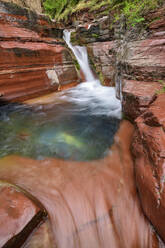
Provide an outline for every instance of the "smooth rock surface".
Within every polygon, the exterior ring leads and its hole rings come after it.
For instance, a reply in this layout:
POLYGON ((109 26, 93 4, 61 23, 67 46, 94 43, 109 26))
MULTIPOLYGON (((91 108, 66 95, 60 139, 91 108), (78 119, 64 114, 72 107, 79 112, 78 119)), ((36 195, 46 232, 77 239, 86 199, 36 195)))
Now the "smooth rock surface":
POLYGON ((46 212, 29 198, 19 188, 7 183, 0 181, 0 247, 21 247, 24 242, 28 237, 34 230, 43 219, 46 214, 46 212))
POLYGON ((53 231, 54 243, 59 248, 77 247, 114 248, 139 248, 143 247, 152 248, 159 248, 159 241, 149 223, 145 218, 142 212, 137 194, 134 178, 133 164, 130 152, 130 143, 132 139, 133 127, 128 121, 124 121, 120 129, 115 137, 115 142, 106 158, 97 161, 89 162, 81 162, 65 161, 58 159, 48 159, 40 161, 14 156, 6 157, 0 160, 0 172, 1 178, 12 181, 30 192, 43 203, 49 214, 53 231))

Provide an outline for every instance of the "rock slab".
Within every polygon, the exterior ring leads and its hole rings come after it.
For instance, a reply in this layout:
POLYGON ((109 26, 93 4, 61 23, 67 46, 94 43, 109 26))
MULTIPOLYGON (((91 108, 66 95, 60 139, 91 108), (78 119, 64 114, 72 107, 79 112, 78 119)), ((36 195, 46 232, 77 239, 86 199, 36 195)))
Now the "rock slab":
POLYGON ((18 188, 10 184, 1 181, 0 184, 0 247, 21 247, 25 241, 32 232, 44 218, 46 214, 45 210, 40 207, 29 198, 18 188))

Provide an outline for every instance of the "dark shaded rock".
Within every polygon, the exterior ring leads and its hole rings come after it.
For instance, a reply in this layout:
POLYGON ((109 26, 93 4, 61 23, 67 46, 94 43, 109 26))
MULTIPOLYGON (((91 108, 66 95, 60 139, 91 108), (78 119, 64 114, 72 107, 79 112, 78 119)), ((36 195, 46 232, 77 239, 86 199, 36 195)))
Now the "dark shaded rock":
POLYGON ((24 246, 24 248, 40 248, 38 247, 45 248, 54 248, 57 246, 54 243, 53 236, 51 228, 51 225, 49 220, 48 220, 39 227, 38 227, 36 231, 32 233, 32 234, 29 238, 24 246))
POLYGON ((97 73, 98 77, 100 77, 100 81, 105 85, 114 86, 115 68, 115 51, 116 47, 115 42, 111 41, 106 41, 108 42, 98 42, 92 43, 88 45, 89 55, 89 56, 92 61, 94 66, 93 66, 97 73))
POLYGON ((144 121, 147 125, 152 126, 162 126, 165 131, 165 114, 164 110, 165 104, 165 94, 159 94, 156 99, 144 115, 143 114, 144 121))
POLYGON ((114 30, 110 28, 110 21, 108 16, 105 16, 99 19, 95 20, 94 20, 91 22, 81 24, 77 27, 76 28, 76 32, 72 34, 72 39, 73 43, 78 43, 76 42, 83 44, 87 44, 95 42, 103 42, 113 40, 114 30))

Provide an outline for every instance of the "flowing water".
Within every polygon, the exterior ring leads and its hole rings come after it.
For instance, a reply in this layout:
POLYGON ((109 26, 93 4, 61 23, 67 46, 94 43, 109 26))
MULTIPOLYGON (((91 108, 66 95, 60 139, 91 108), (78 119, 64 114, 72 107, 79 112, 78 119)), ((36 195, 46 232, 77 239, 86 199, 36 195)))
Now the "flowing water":
POLYGON ((41 160, 47 157, 55 157, 74 160, 88 160, 97 159, 105 156, 109 148, 113 142, 113 137, 119 126, 121 115, 121 102, 115 98, 115 89, 113 88, 101 86, 100 82, 96 79, 94 77, 89 65, 88 60, 87 52, 84 47, 72 46, 70 42, 70 32, 65 31, 65 40, 69 47, 74 53, 85 75, 86 81, 74 88, 62 92, 55 96, 54 103, 45 107, 41 105, 36 107, 31 107, 12 104, 1 108, 0 125, 0 158, 10 154, 16 154, 41 160))
POLYGON ((153 230, 143 214, 138 199, 134 180, 133 165, 130 152, 130 146, 133 130, 133 126, 127 121, 122 121, 118 131, 121 115, 121 102, 115 98, 115 88, 101 86, 98 80, 94 78, 89 66, 85 48, 73 47, 70 43, 70 33, 65 31, 65 39, 69 47, 74 53, 86 77, 86 82, 82 83, 76 87, 55 95, 54 102, 48 105, 26 106, 12 104, 1 108, 0 137, 0 179, 6 180, 19 186, 29 192, 43 204, 49 215, 50 225, 43 227, 45 235, 38 235, 38 240, 34 239, 26 244, 26 248, 142 248, 159 248, 159 242, 153 230))

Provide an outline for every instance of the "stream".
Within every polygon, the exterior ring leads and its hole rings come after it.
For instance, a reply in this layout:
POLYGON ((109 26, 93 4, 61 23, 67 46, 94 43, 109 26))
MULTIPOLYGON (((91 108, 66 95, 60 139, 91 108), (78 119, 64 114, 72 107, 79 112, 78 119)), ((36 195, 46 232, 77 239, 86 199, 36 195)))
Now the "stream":
POLYGON ((77 59, 84 74, 86 81, 73 88, 56 94, 53 104, 28 106, 23 104, 11 104, 1 107, 0 124, 0 179, 8 181, 21 187, 30 193, 42 203, 49 215, 49 228, 45 231, 44 235, 34 236, 35 241, 29 239, 26 244, 26 248, 121 248, 159 248, 159 241, 151 226, 142 213, 136 189, 130 146, 134 129, 132 124, 125 120, 121 120, 121 103, 115 96, 115 88, 102 86, 99 81, 94 77, 89 65, 87 53, 85 47, 73 46, 70 42, 70 32, 64 31, 64 38, 68 46, 72 51, 77 59))
POLYGON ((113 143, 113 138, 119 126, 121 115, 121 103, 115 96, 115 88, 102 86, 99 81, 100 80, 95 79, 89 65, 87 52, 85 47, 76 46, 72 46, 70 42, 70 32, 66 31, 64 33, 66 42, 75 55, 85 76, 86 82, 81 83, 76 87, 56 94, 53 103, 46 106, 41 105, 33 106, 29 106, 17 104, 12 104, 2 107, 1 106, 0 125, 0 157, 13 154, 41 160, 48 157, 54 157, 73 160, 84 161, 101 158, 106 156, 108 149, 113 143))

